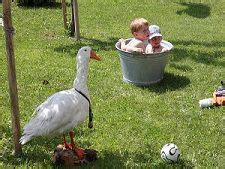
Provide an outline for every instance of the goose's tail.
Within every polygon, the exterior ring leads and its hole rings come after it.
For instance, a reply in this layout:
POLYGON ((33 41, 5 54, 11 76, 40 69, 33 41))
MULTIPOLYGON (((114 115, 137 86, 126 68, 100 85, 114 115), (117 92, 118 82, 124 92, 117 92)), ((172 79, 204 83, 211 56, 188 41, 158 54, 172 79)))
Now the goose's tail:
POLYGON ((30 141, 32 139, 32 135, 26 134, 24 135, 20 138, 20 143, 23 145, 30 141))
POLYGON ((35 118, 31 119, 31 121, 24 126, 23 130, 24 130, 21 139, 20 137, 20 142, 22 145, 25 144, 30 141, 33 137, 38 136, 40 131, 42 131, 37 127, 40 126, 39 120, 36 116, 35 118))

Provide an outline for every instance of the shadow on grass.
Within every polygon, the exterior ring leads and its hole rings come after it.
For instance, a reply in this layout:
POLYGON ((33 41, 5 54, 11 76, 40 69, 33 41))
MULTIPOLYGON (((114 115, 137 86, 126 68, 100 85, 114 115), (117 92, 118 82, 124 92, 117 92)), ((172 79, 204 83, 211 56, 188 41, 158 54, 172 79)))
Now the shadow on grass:
POLYGON ((213 48, 218 47, 224 47, 225 45, 225 41, 212 41, 206 42, 198 41, 188 40, 190 41, 181 40, 171 41, 173 40, 169 41, 175 46, 178 45, 182 45, 186 46, 191 45, 199 45, 201 46, 213 48))
POLYGON ((184 13, 190 16, 197 18, 201 18, 201 19, 205 18, 209 16, 211 12, 211 8, 208 5, 200 3, 190 3, 192 2, 187 3, 183 2, 184 3, 179 3, 182 5, 187 7, 186 9, 175 12, 179 15, 180 15, 184 13))
MULTIPOLYGON (((225 66, 225 61, 220 60, 225 56, 225 52, 221 49, 217 49, 225 46, 225 42, 217 41, 207 42, 189 41, 181 40, 177 40, 175 41, 171 41, 171 43, 175 46, 173 50, 171 51, 170 60, 172 62, 180 61, 184 59, 189 58, 198 63, 217 66, 221 66, 221 67, 225 66), (204 50, 206 49, 198 50, 201 49, 197 47, 187 48, 187 47, 192 45, 196 45, 206 47, 211 49, 209 50, 204 50), (180 47, 175 47, 178 46, 180 47)), ((81 47, 85 46, 89 46, 93 48, 94 50, 99 51, 108 51, 115 50, 116 52, 115 44, 118 40, 119 38, 114 37, 110 37, 109 39, 105 41, 96 39, 86 38, 81 38, 81 40, 77 41, 76 41, 72 44, 66 45, 62 45, 58 47, 54 48, 54 51, 59 52, 64 52, 68 53, 73 57, 81 47)), ((185 71, 192 70, 190 67, 187 66, 171 65, 175 68, 185 71)))
MULTIPOLYGON (((47 4, 47 2, 40 4, 35 3, 34 1, 31 1, 27 4, 23 4, 25 5, 18 4, 19 7, 24 8, 30 9, 36 7, 34 8, 38 8, 53 9, 61 9, 62 6, 61 3, 57 2, 48 2, 47 4)), ((66 3, 66 6, 69 7, 70 5, 70 3, 66 3)))
POLYGON ((150 86, 145 87, 141 87, 141 88, 150 90, 151 91, 158 93, 165 93, 167 91, 172 91, 184 88, 190 83, 190 81, 187 77, 178 75, 175 75, 171 73, 165 73, 164 76, 163 80, 158 83, 150 85, 150 86))
POLYGON ((32 163, 41 163, 51 158, 49 154, 48 152, 47 154, 48 149, 50 151, 52 146, 58 144, 56 143, 60 141, 59 139, 45 138, 41 138, 43 137, 33 139, 32 141, 23 146, 22 147, 22 154, 17 156, 12 155, 12 149, 13 151, 12 142, 13 142, 12 137, 12 133, 11 128, 7 127, 7 128, 2 126, 1 128, 4 136, 4 138, 1 138, 5 140, 3 144, 4 148, 4 151, 2 148, 0 155, 0 162, 1 162, 7 166, 8 165, 13 165, 17 166, 26 164, 27 162, 32 163))
POLYGON ((178 70, 180 70, 184 72, 188 72, 187 71, 191 72, 193 69, 192 70, 191 66, 187 65, 172 63, 169 63, 169 66, 174 68, 178 70))
POLYGON ((217 48, 225 46, 225 42, 220 42, 204 43, 192 41, 181 41, 177 40, 179 41, 172 41, 173 45, 174 43, 175 48, 172 50, 170 60, 172 62, 180 61, 184 59, 189 58, 194 61, 198 63, 223 67, 225 66, 225 62, 224 60, 222 61, 223 56, 224 58, 225 52, 225 51, 217 48), (200 50, 197 48, 193 48, 191 49, 185 48, 189 45, 199 45, 204 46, 209 48, 213 48, 210 50, 200 50), (184 47, 181 47, 177 48, 176 45, 184 45, 184 47))
MULTIPOLYGON (((10 128, 1 126, 1 137, 2 141, 4 138, 4 143, 2 143, 4 147, 0 149, 0 163, 2 162, 4 166, 11 165, 18 166, 22 165, 26 165, 28 166, 34 163, 39 163, 42 167, 46 166, 50 166, 48 165, 53 163, 51 161, 54 150, 58 144, 62 144, 64 139, 60 136, 47 138, 48 137, 36 137, 26 144, 22 146, 22 154, 17 156, 13 156, 12 153, 13 148, 12 146, 13 142, 12 137, 12 133, 10 128)), ((82 137, 80 136, 84 135, 84 129, 82 128, 78 128, 80 129, 75 131, 75 138, 76 140, 76 136, 82 137)), ((82 147, 86 147, 91 146, 91 143, 87 141, 82 141, 80 142, 82 143, 78 142, 78 145, 82 147)), ((90 130, 87 132, 92 132, 95 130, 90 130)), ((67 142, 70 142, 69 138, 67 142)))
POLYGON ((60 46, 55 48, 54 51, 59 52, 66 52, 70 54, 71 56, 75 56, 74 55, 81 47, 85 46, 89 46, 93 48, 93 49, 97 51, 101 50, 105 51, 116 50, 115 48, 115 44, 118 40, 119 38, 112 37, 105 41, 100 40, 96 39, 87 38, 81 37, 82 38, 78 41, 74 40, 75 42, 75 43, 68 45, 60 46))
POLYGON ((159 151, 154 149, 154 145, 146 145, 146 147, 140 152, 130 152, 126 150, 121 149, 121 151, 112 152, 110 151, 103 151, 101 152, 101 156, 99 158, 96 162, 94 162, 92 167, 101 168, 134 168, 138 168, 142 167, 146 168, 169 168, 167 167, 176 168, 176 167, 183 168, 193 168, 193 164, 189 161, 183 160, 181 160, 177 163, 170 164, 162 161, 157 160, 153 159, 157 157, 159 156, 158 152, 159 151))
POLYGON ((194 166, 191 162, 187 160, 182 160, 182 159, 180 160, 176 163, 168 163, 162 162, 160 163, 156 166, 154 167, 159 168, 181 168, 190 169, 194 168, 194 166))
MULTIPOLYGON (((76 166, 76 168, 94 168, 92 167, 101 168, 122 168, 139 166, 150 167, 162 168, 171 167, 192 168, 194 166, 188 161, 182 160, 178 163, 171 164, 165 163, 161 161, 153 159, 155 158, 159 158, 158 150, 154 149, 154 145, 146 144, 141 152, 131 152, 122 149, 119 151, 112 152, 112 151, 105 150, 98 153, 99 157, 97 161, 80 166, 76 166)), ((13 156, 8 152, 0 156, 0 161, 6 166, 13 165, 14 167, 18 166, 29 167, 33 167, 38 165, 40 168, 53 166, 52 163, 52 158, 54 147, 52 149, 52 144, 46 144, 50 141, 48 140, 43 141, 36 139, 36 141, 31 142, 28 148, 24 148, 25 150, 22 156, 17 157, 13 156), (37 147, 36 143, 39 144, 37 147)), ((55 139, 55 144, 57 141, 55 139)))

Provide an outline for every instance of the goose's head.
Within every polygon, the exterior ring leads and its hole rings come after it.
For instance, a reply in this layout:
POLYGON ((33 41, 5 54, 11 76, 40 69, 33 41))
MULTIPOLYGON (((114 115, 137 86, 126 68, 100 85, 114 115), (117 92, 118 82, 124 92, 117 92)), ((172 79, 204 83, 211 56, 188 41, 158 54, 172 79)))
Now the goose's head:
POLYGON ((91 59, 89 58, 94 59, 100 61, 101 59, 100 57, 96 55, 96 53, 90 48, 92 47, 87 46, 83 46, 85 47, 80 48, 77 55, 77 61, 86 62, 87 62, 91 59))

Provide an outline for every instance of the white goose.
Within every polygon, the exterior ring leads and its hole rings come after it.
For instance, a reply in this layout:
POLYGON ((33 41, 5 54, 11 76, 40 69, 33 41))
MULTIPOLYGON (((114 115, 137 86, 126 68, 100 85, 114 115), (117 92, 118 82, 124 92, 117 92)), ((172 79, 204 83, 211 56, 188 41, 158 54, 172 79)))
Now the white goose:
POLYGON ((92 118, 90 115, 92 115, 90 107, 90 98, 87 86, 88 66, 90 58, 101 60, 90 47, 86 46, 81 48, 78 52, 77 57, 77 74, 75 79, 74 84, 72 89, 58 92, 49 97, 47 100, 37 107, 32 118, 29 123, 25 125, 23 133, 19 143, 24 144, 31 140, 33 137, 40 136, 44 136, 62 134, 64 135, 64 145, 68 148, 70 148, 75 151, 80 159, 82 159, 84 155, 83 149, 76 147, 72 137, 74 137, 73 128, 80 123, 85 121, 88 112, 89 112, 89 127, 92 128, 92 118), (64 133, 70 131, 71 144, 67 144, 64 133))

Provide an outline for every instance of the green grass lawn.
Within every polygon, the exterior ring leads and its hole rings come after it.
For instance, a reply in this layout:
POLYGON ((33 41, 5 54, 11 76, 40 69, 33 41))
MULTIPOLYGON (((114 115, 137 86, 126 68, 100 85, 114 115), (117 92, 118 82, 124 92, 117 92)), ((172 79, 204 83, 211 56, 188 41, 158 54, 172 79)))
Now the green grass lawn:
MULTIPOLYGON (((225 168, 225 155, 224 148, 225 144, 224 133, 225 116, 224 115, 225 107, 218 107, 210 109, 201 109, 198 104, 199 100, 211 97, 214 90, 220 85, 220 81, 225 79, 225 5, 224 0, 196 0, 195 2, 186 0, 144 0, 140 1, 134 0, 78 0, 79 5, 80 27, 82 39, 78 41, 68 37, 63 27, 62 14, 59 4, 54 7, 19 7, 12 4, 13 25, 16 30, 14 40, 19 100, 21 129, 29 120, 35 108, 53 93, 71 88, 76 72, 76 66, 75 57, 78 50, 81 46, 90 45, 102 58, 101 62, 92 61, 90 64, 88 84, 91 98, 94 116, 94 129, 87 129, 87 123, 75 129, 75 139, 82 148, 92 148, 98 151, 99 159, 95 162, 82 166, 86 168, 121 168, 125 167, 162 168, 170 167, 209 168, 225 168), (114 46, 118 39, 131 37, 129 29, 130 21, 137 17, 144 17, 152 23, 160 26, 165 40, 170 41, 174 46, 167 65, 164 78, 160 83, 144 88, 137 87, 123 82, 119 58, 114 46), (160 157, 160 151, 163 145, 170 142, 175 143, 181 151, 181 161, 177 164, 165 164, 160 157), (43 85, 43 80, 49 80, 49 85, 43 85)), ((12 156, 13 142, 11 128, 11 119, 10 100, 8 91, 7 66, 5 47, 4 30, 0 29, 0 85, 0 167, 13 167, 24 168, 28 167, 41 168, 51 166, 51 159, 55 146, 62 142, 60 136, 53 139, 47 138, 36 138, 23 146, 23 156, 17 158, 12 156)), ((70 16, 70 9, 68 5, 68 19, 70 16)), ((2 4, 0 4, 0 11, 2 11, 2 4)))

